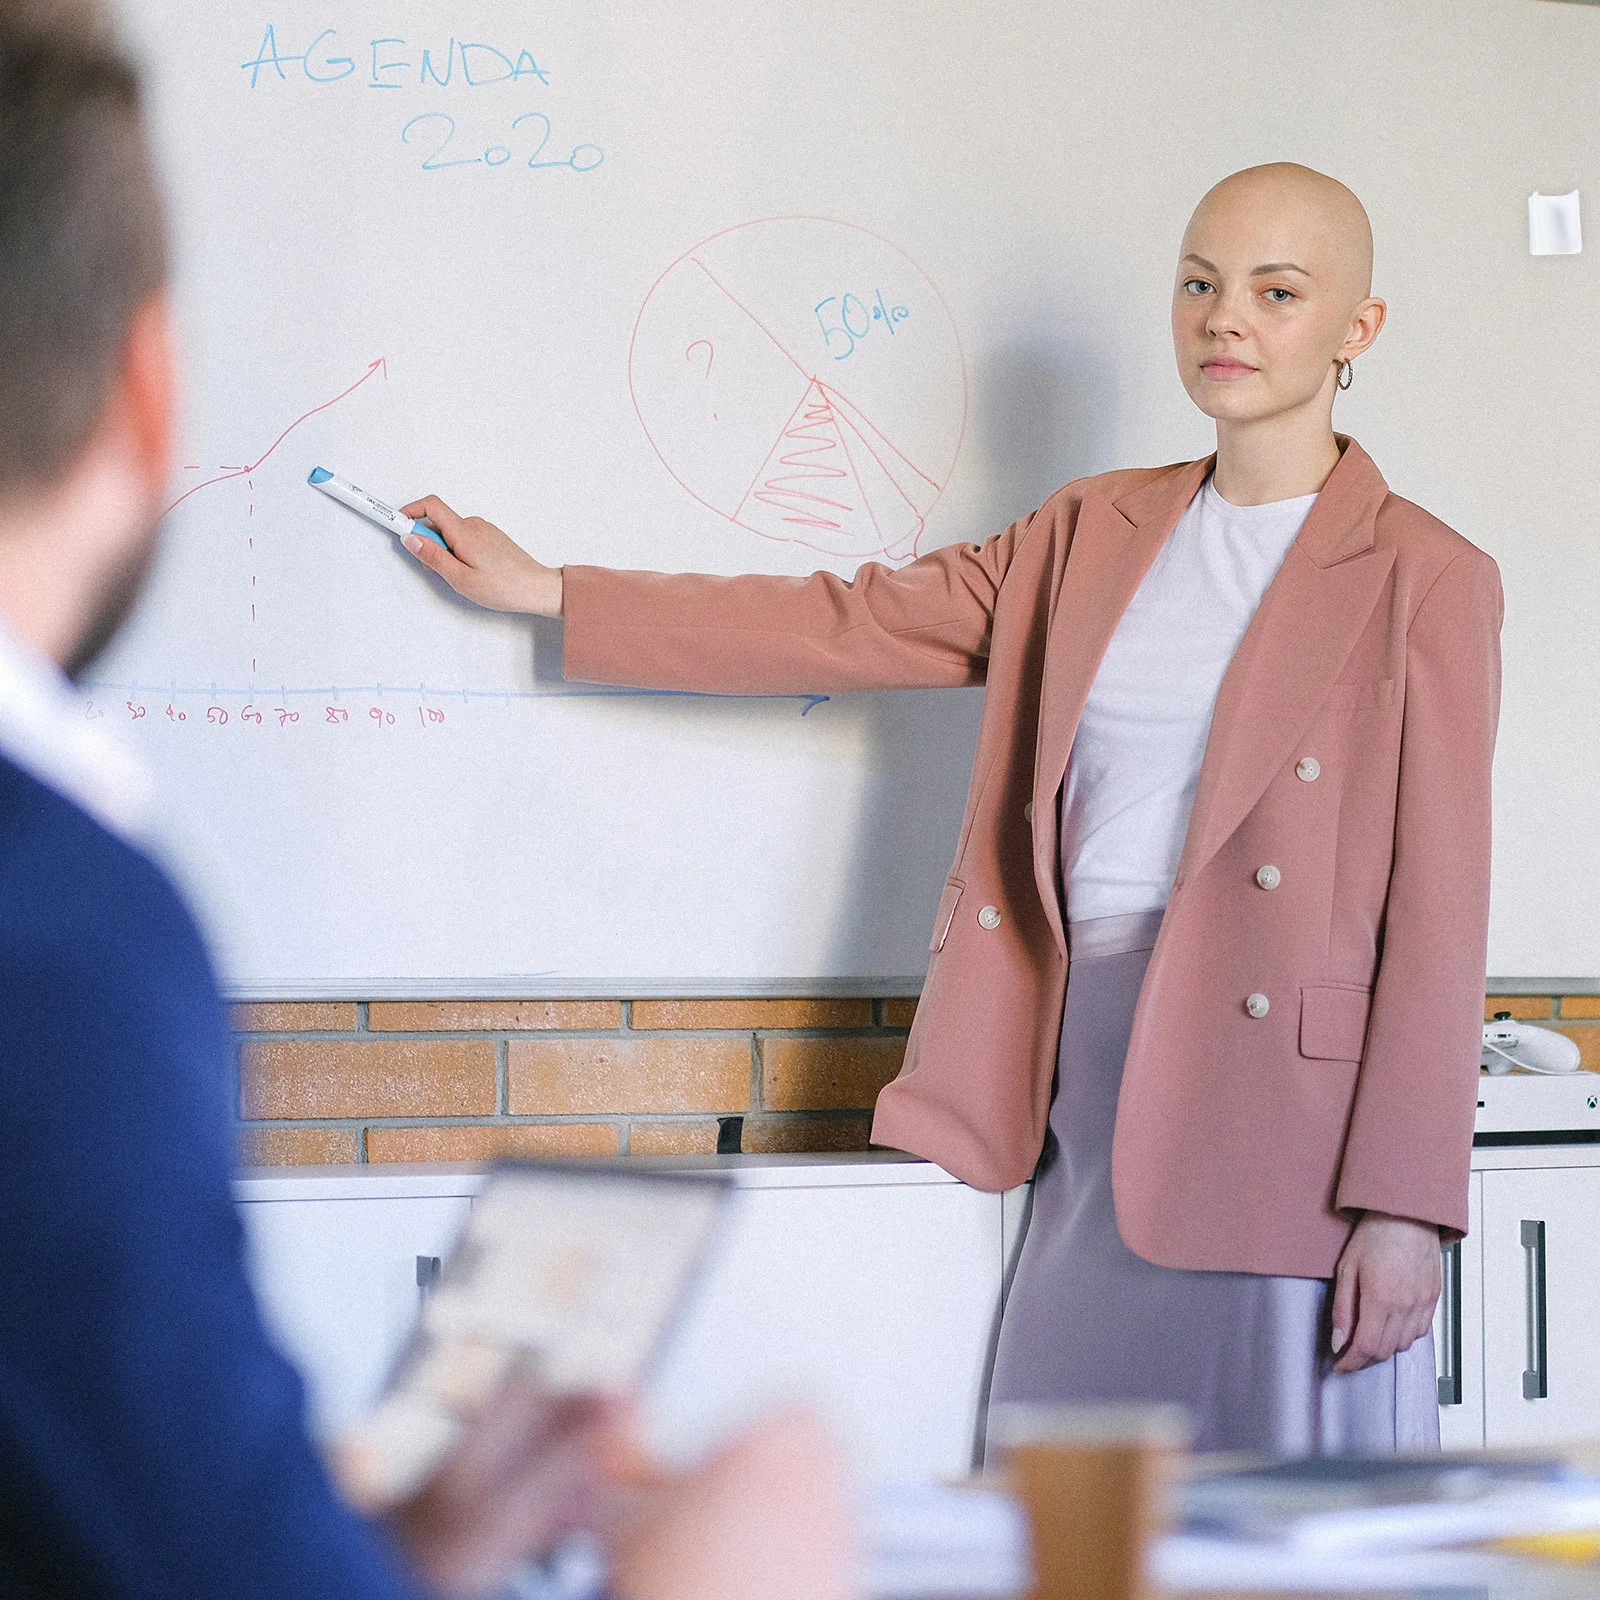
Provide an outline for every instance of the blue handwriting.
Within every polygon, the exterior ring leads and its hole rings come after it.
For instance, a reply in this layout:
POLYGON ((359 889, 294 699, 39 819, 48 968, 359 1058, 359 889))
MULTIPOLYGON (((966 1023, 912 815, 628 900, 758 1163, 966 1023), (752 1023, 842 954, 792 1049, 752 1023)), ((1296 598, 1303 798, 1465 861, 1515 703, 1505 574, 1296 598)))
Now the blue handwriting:
MULTIPOLYGON (((421 169, 428 172, 469 165, 503 166, 511 161, 514 152, 508 144, 490 143, 480 155, 445 155, 452 148, 457 130, 456 119, 447 113, 432 110, 411 118, 400 131, 403 144, 429 147, 421 162, 421 169)), ((512 134, 527 124, 522 140, 533 144, 524 166, 528 169, 568 168, 579 173, 595 170, 605 158, 602 149, 591 143, 575 144, 569 155, 554 159, 543 156, 553 133, 550 119, 539 111, 529 111, 511 120, 512 134)))
POLYGON ((814 311, 826 347, 836 360, 846 360, 854 351, 858 343, 872 331, 875 322, 893 335, 898 324, 910 316, 907 306, 888 304, 881 290, 876 290, 871 304, 852 293, 827 298, 816 304, 814 311), (838 308, 825 316, 824 312, 829 306, 838 308))
POLYGON ((325 28, 300 52, 280 48, 274 24, 268 23, 257 55, 239 65, 250 76, 250 89, 256 89, 265 73, 269 81, 290 82, 292 76, 317 85, 353 80, 375 90, 425 86, 479 88, 498 83, 516 83, 530 78, 548 86, 551 77, 527 48, 519 48, 515 55, 492 44, 450 37, 442 53, 426 46, 416 51, 404 37, 392 36, 374 37, 360 46, 340 46, 336 29, 325 28))

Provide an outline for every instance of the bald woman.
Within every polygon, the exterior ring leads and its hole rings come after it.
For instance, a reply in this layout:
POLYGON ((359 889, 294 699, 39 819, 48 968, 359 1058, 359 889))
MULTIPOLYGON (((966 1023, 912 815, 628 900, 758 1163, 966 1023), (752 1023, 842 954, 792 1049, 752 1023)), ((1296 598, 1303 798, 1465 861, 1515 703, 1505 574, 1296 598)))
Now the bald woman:
POLYGON ((1299 1454, 1430 1448, 1439 1438, 1430 1324, 1440 1287, 1440 1245, 1464 1231, 1487 928, 1490 763, 1498 708, 1500 582, 1489 557, 1389 488, 1360 447, 1332 430, 1333 402, 1382 328, 1367 213, 1343 184, 1283 162, 1235 173, 1204 196, 1182 237, 1171 322, 1180 380, 1217 432, 1212 458, 1078 481, 986 544, 945 546, 896 572, 869 562, 852 579, 672 576, 542 566, 497 528, 428 496, 405 509, 435 521, 451 548, 409 537, 411 554, 466 597, 495 608, 567 618, 565 671, 587 680, 747 694, 984 683, 986 692, 973 785, 902 1075, 880 1095, 873 1136, 991 1189, 1034 1178, 1029 1222, 1000 1330, 990 1401, 1163 1400, 1191 1410, 1199 1447, 1299 1454))

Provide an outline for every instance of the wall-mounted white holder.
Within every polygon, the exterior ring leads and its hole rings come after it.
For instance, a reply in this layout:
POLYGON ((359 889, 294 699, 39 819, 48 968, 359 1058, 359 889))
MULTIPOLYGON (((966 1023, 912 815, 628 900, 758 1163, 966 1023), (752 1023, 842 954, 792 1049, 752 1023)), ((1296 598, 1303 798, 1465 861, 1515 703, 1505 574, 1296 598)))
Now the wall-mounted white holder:
POLYGON ((1546 195, 1535 193, 1529 196, 1529 248, 1532 255, 1563 255, 1581 253, 1582 243, 1579 192, 1575 190, 1565 195, 1546 195))

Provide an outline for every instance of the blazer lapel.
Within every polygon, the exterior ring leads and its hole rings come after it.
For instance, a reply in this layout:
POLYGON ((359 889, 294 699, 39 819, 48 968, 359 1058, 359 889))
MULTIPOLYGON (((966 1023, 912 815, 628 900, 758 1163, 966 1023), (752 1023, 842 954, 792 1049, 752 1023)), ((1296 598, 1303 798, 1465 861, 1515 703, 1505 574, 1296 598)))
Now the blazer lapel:
POLYGON ((1354 441, 1343 440, 1343 453, 1256 612, 1225 675, 1217 699, 1173 893, 1192 880, 1249 813, 1318 710, 1366 624, 1393 563, 1393 552, 1374 548, 1375 516, 1389 490, 1376 466, 1354 441))
POLYGON ((1064 954, 1066 949, 1059 882, 1059 817, 1056 801, 1079 720, 1100 662, 1118 624, 1161 547, 1204 480, 1214 458, 1207 458, 1166 471, 1116 502, 1089 497, 1080 508, 1052 610, 1042 676, 1033 804, 1034 865, 1036 882, 1054 935, 1064 954))

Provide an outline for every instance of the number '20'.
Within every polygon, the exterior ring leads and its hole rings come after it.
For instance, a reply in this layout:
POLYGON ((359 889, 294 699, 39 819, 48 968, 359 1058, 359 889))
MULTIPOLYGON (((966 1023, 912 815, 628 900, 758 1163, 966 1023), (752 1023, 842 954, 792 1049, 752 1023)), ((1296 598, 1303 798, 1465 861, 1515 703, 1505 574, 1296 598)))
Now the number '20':
MULTIPOLYGON (((402 142, 413 144, 413 131, 430 122, 436 124, 433 135, 439 140, 421 162, 422 170, 435 171, 460 165, 483 164, 492 167, 504 165, 514 154, 506 144, 492 144, 478 156, 444 158, 457 132, 456 120, 446 112, 434 111, 420 114, 407 122, 401 130, 402 142)), ((536 143, 526 162, 528 169, 568 167, 577 172, 588 172, 599 166, 604 158, 603 150, 593 144, 579 143, 566 158, 558 159, 541 159, 552 134, 551 120, 541 112, 530 111, 514 119, 511 125, 513 131, 527 123, 536 143)))

